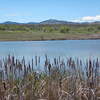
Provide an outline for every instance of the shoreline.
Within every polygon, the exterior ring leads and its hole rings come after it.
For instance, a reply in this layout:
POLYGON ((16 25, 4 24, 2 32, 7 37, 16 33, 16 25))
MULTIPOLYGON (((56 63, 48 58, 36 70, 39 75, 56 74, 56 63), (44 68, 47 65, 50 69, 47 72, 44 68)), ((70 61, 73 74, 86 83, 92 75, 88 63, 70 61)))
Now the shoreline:
POLYGON ((51 41, 58 40, 95 40, 100 39, 100 33, 90 33, 92 34, 86 33, 88 34, 82 33, 64 33, 66 34, 58 33, 42 33, 34 32, 36 33, 26 32, 28 33, 21 32, 17 33, 19 32, 11 32, 13 33, 9 32, 11 33, 7 32, 4 31, 0 33, 0 42, 3 41, 49 41, 53 40, 51 41))
POLYGON ((22 42, 26 41, 24 42, 29 41, 58 41, 62 40, 60 41, 65 40, 100 40, 100 38, 95 38, 91 37, 93 38, 75 38, 67 39, 69 38, 65 39, 67 38, 63 39, 62 38, 60 39, 42 39, 44 40, 40 39, 34 40, 36 39, 31 40, 25 39, 27 40, 16 40, 18 39, 11 40, 5 39, 1 40, 0 38, 0 42, 12 42, 19 41, 17 42, 24 41, 22 42))

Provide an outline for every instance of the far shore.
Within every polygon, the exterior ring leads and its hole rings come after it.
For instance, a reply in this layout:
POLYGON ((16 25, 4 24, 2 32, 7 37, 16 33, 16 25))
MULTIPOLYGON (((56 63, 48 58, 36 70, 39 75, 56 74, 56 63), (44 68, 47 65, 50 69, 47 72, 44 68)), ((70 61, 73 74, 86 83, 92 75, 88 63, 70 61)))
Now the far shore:
POLYGON ((59 40, 93 40, 100 39, 100 34, 80 34, 82 35, 78 34, 65 34, 61 36, 60 36, 56 34, 56 36, 54 33, 54 37, 52 36, 44 36, 46 35, 41 36, 37 36, 33 34, 29 35, 31 34, 22 34, 24 35, 20 34, 22 35, 10 34, 5 35, 7 34, 0 34, 0 42, 3 41, 44 41, 59 40))
POLYGON ((94 24, 65 24, 67 25, 63 24, 50 24, 52 25, 47 24, 31 25, 25 24, 27 25, 16 25, 18 24, 13 25, 7 24, 8 25, 4 24, 0 24, 0 41, 37 41, 54 40, 83 40, 96 39, 100 39, 100 24, 96 24, 96 23, 94 24))

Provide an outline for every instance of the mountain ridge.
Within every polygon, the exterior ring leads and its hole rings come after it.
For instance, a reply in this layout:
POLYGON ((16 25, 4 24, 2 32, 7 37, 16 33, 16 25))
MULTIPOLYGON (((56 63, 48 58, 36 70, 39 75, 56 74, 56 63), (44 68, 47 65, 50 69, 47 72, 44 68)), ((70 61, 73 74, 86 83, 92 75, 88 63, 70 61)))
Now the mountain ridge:
POLYGON ((1 24, 13 24, 17 25, 24 24, 100 24, 100 21, 90 22, 77 22, 67 21, 61 20, 51 19, 47 19, 49 20, 45 20, 40 22, 30 22, 24 23, 11 21, 6 21, 2 23, 0 23, 1 24))

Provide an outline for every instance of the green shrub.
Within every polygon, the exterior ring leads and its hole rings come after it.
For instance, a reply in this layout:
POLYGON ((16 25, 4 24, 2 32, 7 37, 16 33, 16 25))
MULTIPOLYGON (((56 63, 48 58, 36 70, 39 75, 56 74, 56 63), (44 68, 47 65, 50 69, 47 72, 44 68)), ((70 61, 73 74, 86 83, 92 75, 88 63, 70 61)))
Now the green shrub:
POLYGON ((63 33, 67 33, 71 30, 70 29, 69 27, 63 27, 63 25, 60 29, 60 32, 63 33))

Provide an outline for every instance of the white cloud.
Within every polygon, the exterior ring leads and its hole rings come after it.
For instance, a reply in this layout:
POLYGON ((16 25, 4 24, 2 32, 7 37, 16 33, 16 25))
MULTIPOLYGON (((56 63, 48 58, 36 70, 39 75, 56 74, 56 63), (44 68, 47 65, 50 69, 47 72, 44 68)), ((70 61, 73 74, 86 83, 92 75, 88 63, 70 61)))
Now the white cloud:
POLYGON ((77 22, 91 22, 96 21, 100 21, 100 15, 95 15, 97 16, 85 16, 81 18, 73 20, 70 21, 77 22))
POLYGON ((100 15, 96 15, 98 16, 87 16, 82 18, 83 21, 96 21, 100 20, 100 15))
POLYGON ((15 13, 10 13, 12 14, 7 14, 4 16, 9 17, 15 17, 19 15, 15 13))

